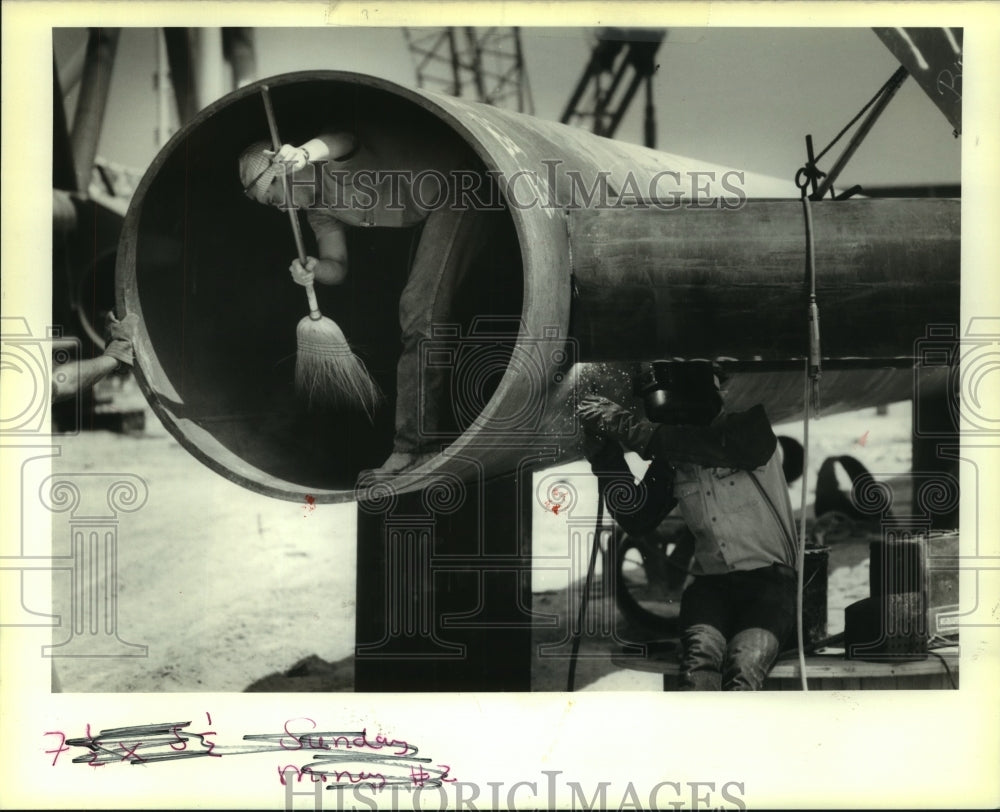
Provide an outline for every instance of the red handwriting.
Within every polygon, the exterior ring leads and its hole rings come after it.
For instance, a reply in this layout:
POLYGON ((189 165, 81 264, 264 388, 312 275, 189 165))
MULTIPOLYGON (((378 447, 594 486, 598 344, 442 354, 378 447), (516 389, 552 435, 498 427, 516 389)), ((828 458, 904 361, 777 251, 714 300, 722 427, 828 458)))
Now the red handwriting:
MULTIPOLYGON (((284 725, 284 732, 290 737, 290 741, 282 736, 278 742, 282 749, 289 750, 309 749, 313 750, 354 749, 381 750, 385 748, 395 748, 392 754, 399 756, 411 755, 416 749, 410 747, 406 741, 377 734, 372 741, 368 739, 367 728, 354 735, 350 734, 331 732, 303 734, 296 734, 288 727, 296 722, 305 722, 315 731, 316 723, 313 719, 306 717, 299 718, 287 720, 284 725)), ((252 737, 256 740, 263 737, 252 737)))
POLYGON ((52 766, 55 766, 61 753, 68 752, 71 748, 65 745, 66 739, 65 734, 61 731, 49 731, 42 734, 46 736, 60 736, 60 744, 54 749, 45 751, 46 754, 53 754, 52 766))
MULTIPOLYGON (((386 787, 438 787, 458 779, 450 777, 451 766, 443 764, 431 765, 432 759, 418 756, 418 748, 404 739, 384 734, 369 735, 367 727, 353 731, 320 731, 315 720, 308 717, 286 719, 279 733, 243 735, 241 743, 219 746, 209 737, 217 735, 214 730, 193 732, 190 721, 103 729, 96 736, 87 722, 85 736, 68 739, 63 731, 46 731, 45 736, 57 737, 58 742, 43 751, 52 757, 52 766, 56 766, 62 754, 77 746, 85 751, 71 761, 97 767, 113 763, 144 764, 187 758, 290 752, 308 753, 312 763, 302 766, 286 765, 278 768, 280 782, 285 786, 289 781, 355 785, 367 783, 376 791, 386 787)), ((211 714, 206 713, 207 723, 212 724, 211 714)))
POLYGON ((358 784, 366 782, 374 789, 383 789, 387 783, 386 775, 379 772, 369 772, 361 770, 356 773, 348 770, 319 771, 308 766, 299 768, 289 764, 278 768, 279 781, 283 786, 287 785, 286 772, 294 771, 294 781, 300 782, 307 777, 312 783, 343 783, 358 784))
POLYGON ((409 775, 378 772, 369 772, 365 770, 344 770, 338 769, 320 770, 308 765, 299 768, 289 763, 277 768, 280 784, 285 787, 291 780, 297 783, 305 781, 313 783, 343 783, 358 784, 367 782, 373 789, 382 789, 389 785, 399 786, 406 785, 416 788, 437 787, 444 783, 455 783, 458 779, 450 777, 451 766, 444 764, 439 764, 434 767, 427 767, 418 760, 388 758, 384 761, 390 767, 396 764, 409 768, 409 775))
POLYGON ((141 756, 137 755, 136 750, 142 746, 142 742, 137 742, 130 748, 122 742, 119 742, 119 746, 124 754, 121 758, 122 761, 134 760, 137 762, 146 762, 141 756))
POLYGON ((183 757, 222 756, 214 752, 216 744, 207 737, 217 735, 214 730, 196 732, 185 730, 192 722, 147 725, 103 730, 96 736, 92 734, 90 722, 86 724, 86 736, 67 740, 63 731, 50 731, 45 734, 61 736, 59 747, 45 752, 54 754, 52 765, 56 765, 59 755, 73 747, 82 747, 90 752, 73 758, 73 763, 84 763, 97 767, 116 762, 145 763, 183 757))
POLYGON ((180 726, 175 726, 172 731, 177 742, 168 742, 171 749, 178 752, 186 750, 187 744, 187 740, 180 736, 179 733, 180 726))
POLYGON ((429 783, 433 786, 439 786, 441 782, 448 783, 452 783, 457 782, 457 779, 449 777, 450 769, 449 765, 441 764, 436 765, 441 771, 433 770, 433 773, 421 767, 411 767, 411 781, 414 787, 422 788, 429 783))

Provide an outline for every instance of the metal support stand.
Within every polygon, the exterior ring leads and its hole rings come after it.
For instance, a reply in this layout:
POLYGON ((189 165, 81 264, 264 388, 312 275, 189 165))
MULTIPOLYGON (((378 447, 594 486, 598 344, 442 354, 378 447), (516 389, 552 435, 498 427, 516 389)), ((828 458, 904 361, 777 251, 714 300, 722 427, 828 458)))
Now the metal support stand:
MULTIPOLYGON (((805 193, 806 186, 810 187, 812 191, 808 194, 809 200, 822 200, 833 186, 846 165, 869 133, 908 75, 906 68, 902 67, 895 71, 891 77, 865 106, 818 155, 814 154, 811 134, 806 136, 807 162, 796 174, 796 185, 805 193), (815 165, 867 111, 867 115, 829 172, 825 174, 815 165)), ((847 198, 859 191, 861 187, 853 187, 834 198, 839 199, 847 198)))
POLYGON ((895 72, 881 92, 867 116, 851 139, 849 143, 825 177, 814 191, 813 199, 817 200, 822 199, 831 188, 848 162, 869 133, 874 125, 909 74, 907 70, 901 67, 895 72))
POLYGON ((391 480, 371 491, 372 496, 358 503, 357 611, 356 632, 355 689, 359 691, 530 691, 532 628, 531 601, 531 471, 527 469, 486 481, 443 477, 418 491, 394 494, 391 480))

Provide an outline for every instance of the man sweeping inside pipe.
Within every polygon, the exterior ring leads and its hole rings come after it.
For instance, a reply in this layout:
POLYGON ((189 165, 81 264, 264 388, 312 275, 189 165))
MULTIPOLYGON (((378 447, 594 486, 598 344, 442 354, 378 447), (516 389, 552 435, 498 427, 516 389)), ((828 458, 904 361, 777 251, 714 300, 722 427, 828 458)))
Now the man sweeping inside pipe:
POLYGON ((420 366, 420 340, 431 338, 433 324, 448 323, 456 290, 460 286, 473 259, 490 237, 493 219, 473 206, 457 206, 450 182, 463 159, 452 149, 416 146, 382 129, 371 128, 364 132, 337 132, 322 134, 298 146, 284 144, 276 154, 265 141, 250 145, 239 158, 239 171, 245 192, 255 201, 278 207, 285 205, 280 171, 289 172, 294 206, 306 209, 306 217, 318 243, 318 256, 291 262, 290 273, 297 284, 341 285, 349 272, 345 227, 408 227, 424 223, 399 304, 402 350, 397 369, 396 419, 393 452, 374 473, 396 474, 418 467, 438 453, 432 439, 440 428, 444 369, 420 366), (322 172, 320 184, 315 184, 313 172, 322 172))
POLYGON ((793 517, 777 441, 762 405, 739 413, 726 413, 715 367, 708 361, 671 362, 657 361, 642 370, 636 381, 636 394, 642 394, 648 421, 604 397, 586 396, 577 409, 591 444, 588 455, 596 474, 617 464, 623 449, 634 451, 672 472, 672 485, 661 495, 666 511, 676 503, 696 540, 692 582, 682 594, 680 617, 682 651, 681 690, 758 690, 796 623, 796 549, 793 517))

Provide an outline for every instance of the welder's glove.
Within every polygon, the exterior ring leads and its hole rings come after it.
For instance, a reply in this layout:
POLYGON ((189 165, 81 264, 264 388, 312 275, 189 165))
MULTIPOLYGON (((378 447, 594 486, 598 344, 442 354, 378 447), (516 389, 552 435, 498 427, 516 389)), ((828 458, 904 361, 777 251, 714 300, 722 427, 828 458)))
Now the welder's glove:
POLYGON ((134 313, 130 313, 123 319, 119 321, 115 316, 113 312, 109 312, 106 321, 105 332, 106 346, 103 354, 116 359, 119 363, 129 366, 133 364, 133 351, 132 344, 139 321, 138 316, 134 313))
POLYGON ((304 286, 310 285, 314 283, 314 270, 318 263, 318 259, 308 256, 304 267, 299 259, 295 259, 290 266, 289 270, 294 281, 298 284, 304 286))
POLYGON ((617 441, 626 448, 643 454, 657 426, 647 420, 638 418, 630 411, 612 401, 600 396, 588 395, 582 399, 577 408, 577 412, 585 432, 600 439, 617 441))
MULTIPOLYGON (((613 494, 606 502, 607 509, 617 522, 630 534, 642 534, 652 531, 677 504, 673 496, 673 471, 668 464, 654 460, 638 485, 625 457, 622 446, 617 439, 599 437, 585 431, 581 448, 590 463, 593 474, 598 477, 601 493, 613 494)), ((603 404, 617 405, 603 399, 603 404)))

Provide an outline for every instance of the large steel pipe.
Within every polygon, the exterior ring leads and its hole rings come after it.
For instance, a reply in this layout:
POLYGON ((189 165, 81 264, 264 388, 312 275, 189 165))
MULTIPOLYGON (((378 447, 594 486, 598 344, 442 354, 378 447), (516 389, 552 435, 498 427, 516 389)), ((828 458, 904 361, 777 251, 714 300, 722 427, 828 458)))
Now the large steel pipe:
MULTIPOLYGON (((284 139, 298 144, 335 123, 366 122, 444 144, 497 188, 499 230, 475 259, 448 322, 424 351, 423 361, 449 367, 448 385, 438 395, 453 419, 435 439, 442 451, 422 476, 400 478, 394 486, 415 489, 436 477, 480 477, 564 458, 577 450, 572 408, 578 388, 628 396, 628 363, 661 355, 731 357, 733 402, 763 401, 777 420, 801 410, 802 294, 804 242, 798 201, 755 202, 756 198, 793 195, 793 186, 602 138, 558 124, 344 72, 308 72, 267 79, 284 139), (689 209, 692 198, 708 208, 689 209)), ((147 171, 127 215, 117 266, 119 308, 140 313, 144 325, 136 345, 139 383, 159 417, 189 451, 222 474, 262 493, 295 500, 352 500, 359 471, 377 465, 391 449, 399 340, 398 305, 415 233, 408 229, 350 229, 351 272, 346 285, 320 291, 322 310, 339 322, 389 397, 371 423, 353 414, 308 411, 292 392, 296 323, 305 313, 304 295, 287 277, 294 246, 285 214, 245 199, 237 179, 236 158, 245 145, 268 135, 258 85, 250 85, 211 105, 173 137, 147 171)), ((928 322, 958 318, 957 202, 839 202, 814 206, 824 324, 830 319, 832 354, 840 366, 824 376, 825 403, 839 409, 909 397, 912 377, 906 363, 928 322)))
MULTIPOLYGON (((806 310, 804 213, 801 201, 752 200, 735 210, 684 208, 666 212, 652 207, 569 211, 570 241, 579 300, 575 334, 584 358, 615 360, 649 355, 779 361, 806 354, 806 310)), ((914 343, 931 324, 959 322, 960 203, 956 200, 914 199, 855 199, 812 203, 817 300, 821 311, 822 355, 829 360, 891 363, 914 356, 914 343)))

